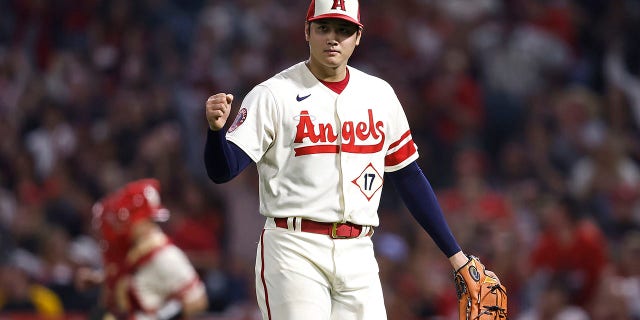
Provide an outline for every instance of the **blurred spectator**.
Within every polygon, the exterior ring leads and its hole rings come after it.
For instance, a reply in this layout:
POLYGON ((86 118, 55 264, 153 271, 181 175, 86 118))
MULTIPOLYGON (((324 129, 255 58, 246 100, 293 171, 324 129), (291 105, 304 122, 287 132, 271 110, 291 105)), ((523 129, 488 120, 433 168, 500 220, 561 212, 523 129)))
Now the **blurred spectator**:
POLYGON ((565 178, 578 161, 587 155, 603 125, 602 118, 602 102, 594 92, 582 86, 574 86, 561 89, 550 103, 549 110, 545 110, 549 123, 549 129, 553 129, 553 139, 548 151, 553 166, 560 172, 566 173, 565 178))
POLYGON ((619 282, 617 282, 617 288, 613 287, 615 292, 624 296, 625 303, 630 312, 633 319, 640 319, 640 306, 637 299, 640 294, 640 259, 637 258, 640 256, 640 232, 636 231, 627 234, 623 239, 619 248, 619 252, 617 256, 616 273, 619 277, 619 282))
MULTIPOLYGON (((424 115, 414 121, 418 126, 417 132, 427 129, 434 138, 432 143, 438 151, 438 157, 442 158, 451 157, 456 146, 464 144, 479 144, 483 142, 479 138, 484 131, 486 116, 482 90, 477 80, 472 77, 470 67, 470 58, 467 52, 459 48, 447 48, 443 54, 440 64, 434 67, 434 73, 427 82, 423 90, 423 99, 425 106, 424 115)), ((451 168, 446 166, 447 173, 451 168)))
MULTIPOLYGON (((585 205, 587 210, 593 214, 597 222, 605 229, 614 224, 616 219, 625 219, 621 216, 615 217, 607 209, 615 204, 615 198, 621 189, 628 188, 635 190, 640 189, 640 165, 628 156, 624 145, 617 135, 600 126, 592 127, 589 136, 588 153, 576 163, 571 169, 568 183, 569 191, 581 204, 585 205)), ((615 212, 620 215, 625 212, 615 212)))
POLYGON ((97 303, 98 299, 97 290, 90 290, 83 292, 78 291, 74 282, 74 275, 79 266, 71 255, 72 241, 66 231, 60 227, 52 226, 41 236, 40 247, 38 253, 40 268, 37 280, 51 290, 59 297, 65 311, 68 312, 81 312, 89 310, 97 303))
MULTIPOLYGON (((418 311, 413 309, 419 307, 417 293, 417 283, 411 281, 414 275, 407 266, 411 258, 410 255, 412 251, 411 243, 417 230, 411 221, 402 218, 409 216, 391 209, 383 204, 379 211, 380 222, 386 227, 376 230, 375 235, 372 239, 375 245, 377 258, 380 270, 383 290, 387 306, 388 318, 412 319, 418 311)), ((382 204, 396 199, 387 198, 382 200, 382 204)), ((434 307, 430 304, 422 306, 423 310, 434 307)))
POLYGON ((179 214, 175 214, 167 227, 167 232, 177 246, 183 250, 201 277, 206 288, 209 301, 209 310, 213 312, 221 312, 247 298, 248 286, 243 277, 241 264, 234 261, 233 254, 224 251, 227 239, 225 233, 226 220, 223 214, 226 206, 222 200, 206 194, 208 190, 202 186, 193 182, 182 183, 179 193, 181 200, 175 205, 182 205, 177 208, 172 208, 171 211, 179 214))
POLYGON ((585 309, 572 303, 572 292, 570 289, 571 285, 567 283, 566 279, 563 275, 559 275, 545 283, 543 291, 540 294, 540 299, 533 307, 519 315, 514 319, 519 320, 540 320, 544 319, 553 320, 589 320, 591 319, 585 309))
POLYGON ((50 175, 52 170, 63 160, 68 157, 75 151, 76 143, 76 139, 74 130, 69 123, 64 120, 66 117, 59 108, 53 105, 47 105, 50 101, 43 101, 44 106, 40 109, 41 115, 41 122, 38 127, 31 131, 26 135, 25 142, 26 147, 34 158, 36 173, 39 178, 45 179, 50 175))
POLYGON ((603 213, 602 229, 610 240, 612 245, 615 246, 622 242, 628 235, 636 232, 640 232, 640 188, 637 186, 631 186, 623 183, 616 186, 606 196, 604 205, 606 206, 603 213))
MULTIPOLYGON (((640 38, 636 30, 640 25, 640 17, 637 16, 632 18, 624 18, 619 21, 619 33, 617 37, 613 38, 609 45, 604 65, 607 83, 616 89, 621 91, 627 100, 630 110, 630 114, 635 121, 636 127, 640 127, 640 63, 640 51, 638 48, 637 43, 640 38)), ((625 7, 621 10, 629 9, 637 11, 637 9, 625 7)), ((624 4, 630 5, 633 2, 629 1, 624 4)), ((635 12, 636 16, 639 13, 635 12)))
POLYGON ((627 21, 626 15, 619 13, 623 30, 616 34, 608 45, 606 54, 603 60, 605 80, 607 87, 606 97, 610 100, 610 107, 608 111, 612 129, 616 132, 622 134, 621 138, 628 144, 629 148, 628 152, 636 161, 640 161, 640 64, 640 51, 637 44, 639 39, 637 31, 640 21, 636 14, 635 20, 627 21))
POLYGON ((610 268, 608 268, 602 279, 597 292, 593 299, 593 304, 590 308, 593 320, 640 319, 640 306, 638 303, 638 297, 640 293, 640 258, 640 232, 637 231, 626 234, 621 241, 620 245, 615 248, 615 258, 610 268))
MULTIPOLYGON (((544 286, 558 277, 564 277, 566 289, 568 293, 569 304, 585 307, 593 297, 600 282, 603 271, 609 260, 606 239, 595 223, 583 216, 583 212, 576 201, 568 196, 561 197, 550 195, 540 205, 539 212, 542 231, 532 249, 530 260, 531 276, 528 280, 529 290, 535 290, 539 286, 544 286)), ((537 306, 542 302, 538 301, 532 304, 537 306)), ((544 294, 536 294, 537 297, 544 297, 544 294)))
POLYGON ((596 198, 610 192, 618 185, 623 184, 633 188, 640 186, 640 167, 627 155, 625 147, 620 139, 613 133, 598 125, 589 128, 587 149, 588 153, 578 161, 575 164, 571 169, 571 174, 569 178, 569 190, 576 197, 582 201, 585 201, 590 198, 596 198))
POLYGON ((478 60, 479 74, 483 87, 487 117, 485 138, 490 155, 496 153, 501 147, 506 138, 519 133, 526 114, 527 105, 531 98, 557 83, 561 83, 562 77, 571 66, 572 58, 571 51, 567 44, 555 34, 540 26, 535 12, 541 8, 526 1, 506 1, 500 11, 473 30, 468 37, 470 49, 478 60))
MULTIPOLYGON (((533 184, 536 189, 547 191, 556 194, 562 194, 567 192, 566 180, 565 176, 568 174, 557 165, 554 160, 554 155, 552 151, 554 143, 557 142, 555 132, 551 130, 546 116, 542 115, 536 115, 528 118, 524 128, 522 147, 527 151, 527 156, 531 164, 531 168, 534 179, 533 184)), ((508 143, 504 148, 509 148, 508 143)), ((508 153, 508 149, 502 151, 508 153)))
POLYGON ((451 187, 441 189, 438 195, 443 211, 449 215, 451 219, 472 222, 492 221, 492 224, 508 224, 512 222, 512 211, 503 193, 492 186, 489 180, 490 170, 488 156, 483 149, 473 146, 461 146, 454 156, 453 161, 454 180, 451 187))
MULTIPOLYGON (((222 252, 224 223, 223 218, 220 212, 210 212, 218 207, 223 208, 219 202, 214 205, 206 203, 209 201, 213 202, 212 198, 206 198, 205 189, 192 183, 188 182, 182 186, 180 195, 182 206, 171 210, 173 212, 180 212, 181 214, 176 215, 171 221, 168 227, 168 233, 171 237, 176 245, 182 249, 190 258, 196 269, 203 269, 218 268, 220 265, 219 259, 222 252)), ((173 201, 166 201, 170 203, 173 201)))
POLYGON ((15 312, 25 314, 33 313, 45 319, 52 318, 60 318, 64 314, 64 310, 62 302, 59 296, 54 292, 36 281, 33 276, 37 271, 38 267, 33 258, 26 253, 19 251, 15 251, 9 258, 0 264, 0 315, 15 312))

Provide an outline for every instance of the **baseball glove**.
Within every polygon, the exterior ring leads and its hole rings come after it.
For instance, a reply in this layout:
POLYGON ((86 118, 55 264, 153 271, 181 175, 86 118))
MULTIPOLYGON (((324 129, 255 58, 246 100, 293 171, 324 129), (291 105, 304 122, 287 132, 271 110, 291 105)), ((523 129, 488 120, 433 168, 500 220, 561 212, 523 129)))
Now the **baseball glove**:
POLYGON ((486 270, 484 266, 477 257, 469 255, 469 261, 463 266, 454 272, 454 278, 459 308, 459 320, 478 320, 501 319, 507 319, 507 299, 506 288, 499 281, 492 272, 486 270))

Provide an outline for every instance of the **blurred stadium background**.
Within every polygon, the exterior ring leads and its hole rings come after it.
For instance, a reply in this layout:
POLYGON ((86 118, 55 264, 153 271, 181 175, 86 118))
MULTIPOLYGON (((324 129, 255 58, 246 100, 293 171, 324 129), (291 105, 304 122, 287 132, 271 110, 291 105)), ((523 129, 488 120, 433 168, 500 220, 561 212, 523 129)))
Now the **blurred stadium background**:
MULTIPOLYGON (((361 15, 366 30, 350 64, 390 81, 406 109, 421 156, 419 163, 436 190, 448 220, 465 251, 477 255, 498 274, 509 289, 510 319, 640 319, 640 0, 361 0, 361 15)), ((137 177, 154 176, 162 181, 164 199, 173 214, 164 228, 197 266, 207 284, 211 305, 203 319, 235 320, 258 319, 253 293, 254 253, 263 219, 259 217, 255 170, 251 167, 232 183, 216 186, 208 180, 201 159, 207 127, 203 107, 209 94, 225 91, 240 97, 270 75, 309 56, 302 29, 308 2, 297 0, 55 0, 0 0, 0 319, 34 319, 52 314, 71 320, 91 317, 100 292, 76 290, 72 279, 77 266, 100 267, 99 247, 91 227, 91 204, 107 191, 137 177)), ((380 210, 382 225, 374 234, 390 320, 455 319, 455 295, 449 263, 414 222, 390 186, 386 187, 380 210)))

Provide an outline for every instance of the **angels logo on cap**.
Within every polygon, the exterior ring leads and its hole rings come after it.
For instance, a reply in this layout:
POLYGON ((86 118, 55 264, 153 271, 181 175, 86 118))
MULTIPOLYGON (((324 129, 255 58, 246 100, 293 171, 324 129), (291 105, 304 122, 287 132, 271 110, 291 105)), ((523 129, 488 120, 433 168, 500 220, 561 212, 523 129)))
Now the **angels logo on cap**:
POLYGON ((312 0, 307 13, 307 21, 309 22, 320 19, 331 18, 336 18, 345 20, 358 25, 358 26, 363 27, 362 23, 360 21, 359 5, 358 0, 312 0))

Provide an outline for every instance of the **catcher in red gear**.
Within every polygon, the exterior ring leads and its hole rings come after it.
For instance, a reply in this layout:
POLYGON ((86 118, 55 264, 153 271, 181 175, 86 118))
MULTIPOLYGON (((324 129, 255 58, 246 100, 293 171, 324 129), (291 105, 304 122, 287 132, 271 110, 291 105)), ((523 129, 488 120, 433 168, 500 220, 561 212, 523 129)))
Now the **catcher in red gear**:
POLYGON ((103 301, 106 312, 102 319, 183 319, 207 309, 208 301, 204 285, 183 251, 176 247, 155 222, 169 219, 169 211, 162 206, 160 198, 160 183, 154 179, 142 179, 129 183, 120 189, 107 195, 93 206, 93 226, 101 233, 104 263, 104 271, 81 270, 78 274, 78 285, 82 285, 103 283, 103 301))

